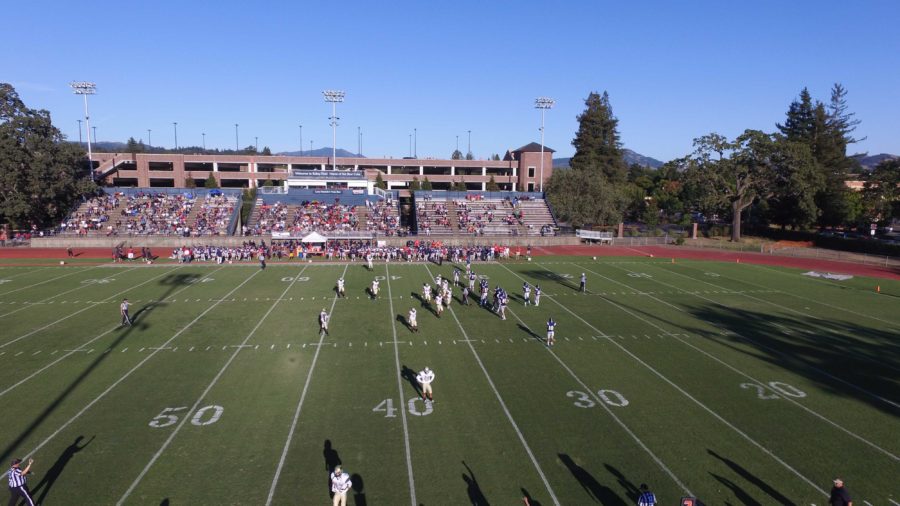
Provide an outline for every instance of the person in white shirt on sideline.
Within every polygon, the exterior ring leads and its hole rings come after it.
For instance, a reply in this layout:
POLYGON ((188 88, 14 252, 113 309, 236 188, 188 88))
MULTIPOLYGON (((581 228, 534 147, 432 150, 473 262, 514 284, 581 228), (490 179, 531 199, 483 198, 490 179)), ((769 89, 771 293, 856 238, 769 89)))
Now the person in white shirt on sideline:
POLYGON ((345 281, 342 277, 337 279, 337 288, 338 296, 341 297, 346 297, 345 292, 345 281))
POLYGON ((320 333, 325 333, 323 334, 328 335, 328 324, 329 316, 325 309, 323 308, 319 316, 320 329, 320 333))
POLYGON ((330 476, 331 486, 331 490, 333 494, 333 506, 346 506, 347 502, 347 494, 352 485, 351 479, 349 474, 343 471, 342 466, 338 464, 330 476))
POLYGON ((421 387, 422 395, 423 400, 433 401, 433 393, 431 384, 435 378, 435 373, 427 366, 417 374, 416 378, 421 387))
POLYGON ((371 254, 368 254, 366 257, 368 270, 371 271, 373 270, 373 258, 371 254))
POLYGON ((417 319, 417 312, 415 308, 411 308, 408 314, 408 321, 410 329, 414 332, 418 332, 417 319))

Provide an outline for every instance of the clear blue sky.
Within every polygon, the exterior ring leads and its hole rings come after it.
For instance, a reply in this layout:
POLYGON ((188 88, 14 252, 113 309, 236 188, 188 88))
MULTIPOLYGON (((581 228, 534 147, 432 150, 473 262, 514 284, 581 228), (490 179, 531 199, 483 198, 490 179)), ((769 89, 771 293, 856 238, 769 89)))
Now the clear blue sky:
POLYGON ((100 140, 145 139, 150 128, 154 145, 174 146, 172 121, 177 121, 179 145, 199 145, 204 131, 208 147, 233 148, 235 123, 239 123, 242 148, 255 140, 275 151, 298 150, 301 123, 305 148, 331 146, 330 107, 322 100, 322 89, 345 89, 347 101, 339 106, 338 146, 355 151, 357 126, 363 130, 363 153, 368 156, 407 156, 409 134, 418 129, 418 156, 449 157, 459 134, 461 151, 466 152, 466 130, 472 130, 472 149, 477 158, 539 140, 540 112, 532 108, 535 96, 551 96, 558 104, 546 116, 546 145, 568 157, 584 99, 591 90, 609 92, 625 147, 665 161, 690 152, 693 138, 714 131, 732 137, 747 127, 772 131, 803 86, 824 101, 833 82, 841 82, 849 89, 849 106, 863 122, 857 134, 869 138, 855 147, 857 151, 900 153, 900 1, 886 1, 632 2, 591 1, 577 2, 270 2, 67 2, 34 0, 5 6, 4 49, 0 58, 0 81, 13 83, 28 106, 50 109, 54 121, 70 139, 77 139, 77 121, 83 113, 81 100, 67 88, 70 80, 93 80, 99 91, 91 100, 91 116, 100 140))

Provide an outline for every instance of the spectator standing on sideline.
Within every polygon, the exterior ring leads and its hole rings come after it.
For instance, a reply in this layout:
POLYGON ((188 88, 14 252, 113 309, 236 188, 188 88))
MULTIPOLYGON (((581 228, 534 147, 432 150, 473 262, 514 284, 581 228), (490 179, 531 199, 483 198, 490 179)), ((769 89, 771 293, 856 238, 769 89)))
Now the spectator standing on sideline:
POLYGON ((346 506, 347 502, 347 493, 350 489, 352 485, 349 473, 343 472, 342 465, 337 465, 330 477, 331 483, 331 490, 333 494, 333 506, 346 506))
POLYGON ((638 499, 637 506, 657 506, 657 500, 655 496, 649 489, 647 485, 642 483, 640 486, 640 495, 638 499))
POLYGON ((263 271, 266 267, 266 260, 264 252, 260 252, 258 256, 258 259, 260 263, 260 267, 263 271))
POLYGON ((830 494, 829 505, 834 506, 852 506, 852 499, 844 486, 843 480, 840 478, 833 479, 833 487, 830 494))
POLYGON ((34 460, 30 458, 25 469, 20 469, 21 459, 17 458, 12 461, 10 470, 8 472, 8 480, 10 495, 10 499, 8 504, 13 505, 17 504, 22 497, 28 506, 34 506, 33 500, 26 484, 26 475, 29 473, 34 460))
POLYGON ((127 298, 125 298, 120 305, 120 312, 122 317, 121 326, 127 325, 129 326, 133 325, 129 315, 129 310, 130 304, 127 298))
POLYGON ((426 366, 423 370, 419 372, 416 378, 421 387, 423 400, 433 401, 433 394, 431 384, 435 378, 435 373, 426 366))
POLYGON ((582 272, 580 280, 580 291, 582 292, 586 292, 586 274, 582 272))

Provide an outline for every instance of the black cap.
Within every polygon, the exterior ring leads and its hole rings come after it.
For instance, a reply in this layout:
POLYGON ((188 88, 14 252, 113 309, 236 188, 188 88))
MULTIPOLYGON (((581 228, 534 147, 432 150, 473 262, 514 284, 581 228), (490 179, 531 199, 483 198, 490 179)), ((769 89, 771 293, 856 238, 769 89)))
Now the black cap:
POLYGON ((14 466, 18 465, 19 464, 22 462, 22 459, 18 458, 14 458, 12 461, 11 465, 14 466))

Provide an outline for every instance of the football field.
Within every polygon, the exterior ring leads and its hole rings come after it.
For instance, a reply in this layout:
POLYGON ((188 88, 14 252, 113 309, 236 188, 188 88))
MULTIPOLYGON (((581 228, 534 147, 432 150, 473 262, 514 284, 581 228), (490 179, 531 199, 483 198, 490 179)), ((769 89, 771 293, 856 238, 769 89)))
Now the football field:
POLYGON ((646 258, 537 257, 532 262, 474 263, 475 273, 512 295, 506 322, 485 308, 460 304, 460 287, 440 319, 421 299, 422 284, 453 275, 453 264, 377 263, 371 272, 363 264, 274 264, 261 271, 257 265, 121 265, 0 268, 0 411, 3 415, 2 460, 31 457, 36 460, 28 484, 41 504, 240 505, 330 504, 328 471, 340 462, 354 481, 348 505, 514 505, 529 497, 531 505, 635 504, 639 484, 646 482, 665 506, 694 495, 707 504, 827 504, 832 478, 843 477, 856 505, 900 505, 900 282, 860 277, 842 281, 808 277, 802 271, 759 265, 646 258), (435 371, 433 404, 421 401, 414 377, 426 365, 435 371), (522 282, 542 286, 540 307, 522 305, 522 282), (129 298, 134 326, 119 326, 119 302, 129 298), (544 344, 548 317, 558 322, 555 347, 544 344), (331 314, 329 335, 319 334, 318 315, 323 309, 331 314), (418 334, 406 327, 409 308, 418 308, 418 334), (335 281, 346 278, 347 298, 335 298, 335 281), (366 289, 379 278, 381 294, 373 300, 366 289), (578 293, 581 273, 587 276, 587 293, 578 293))

